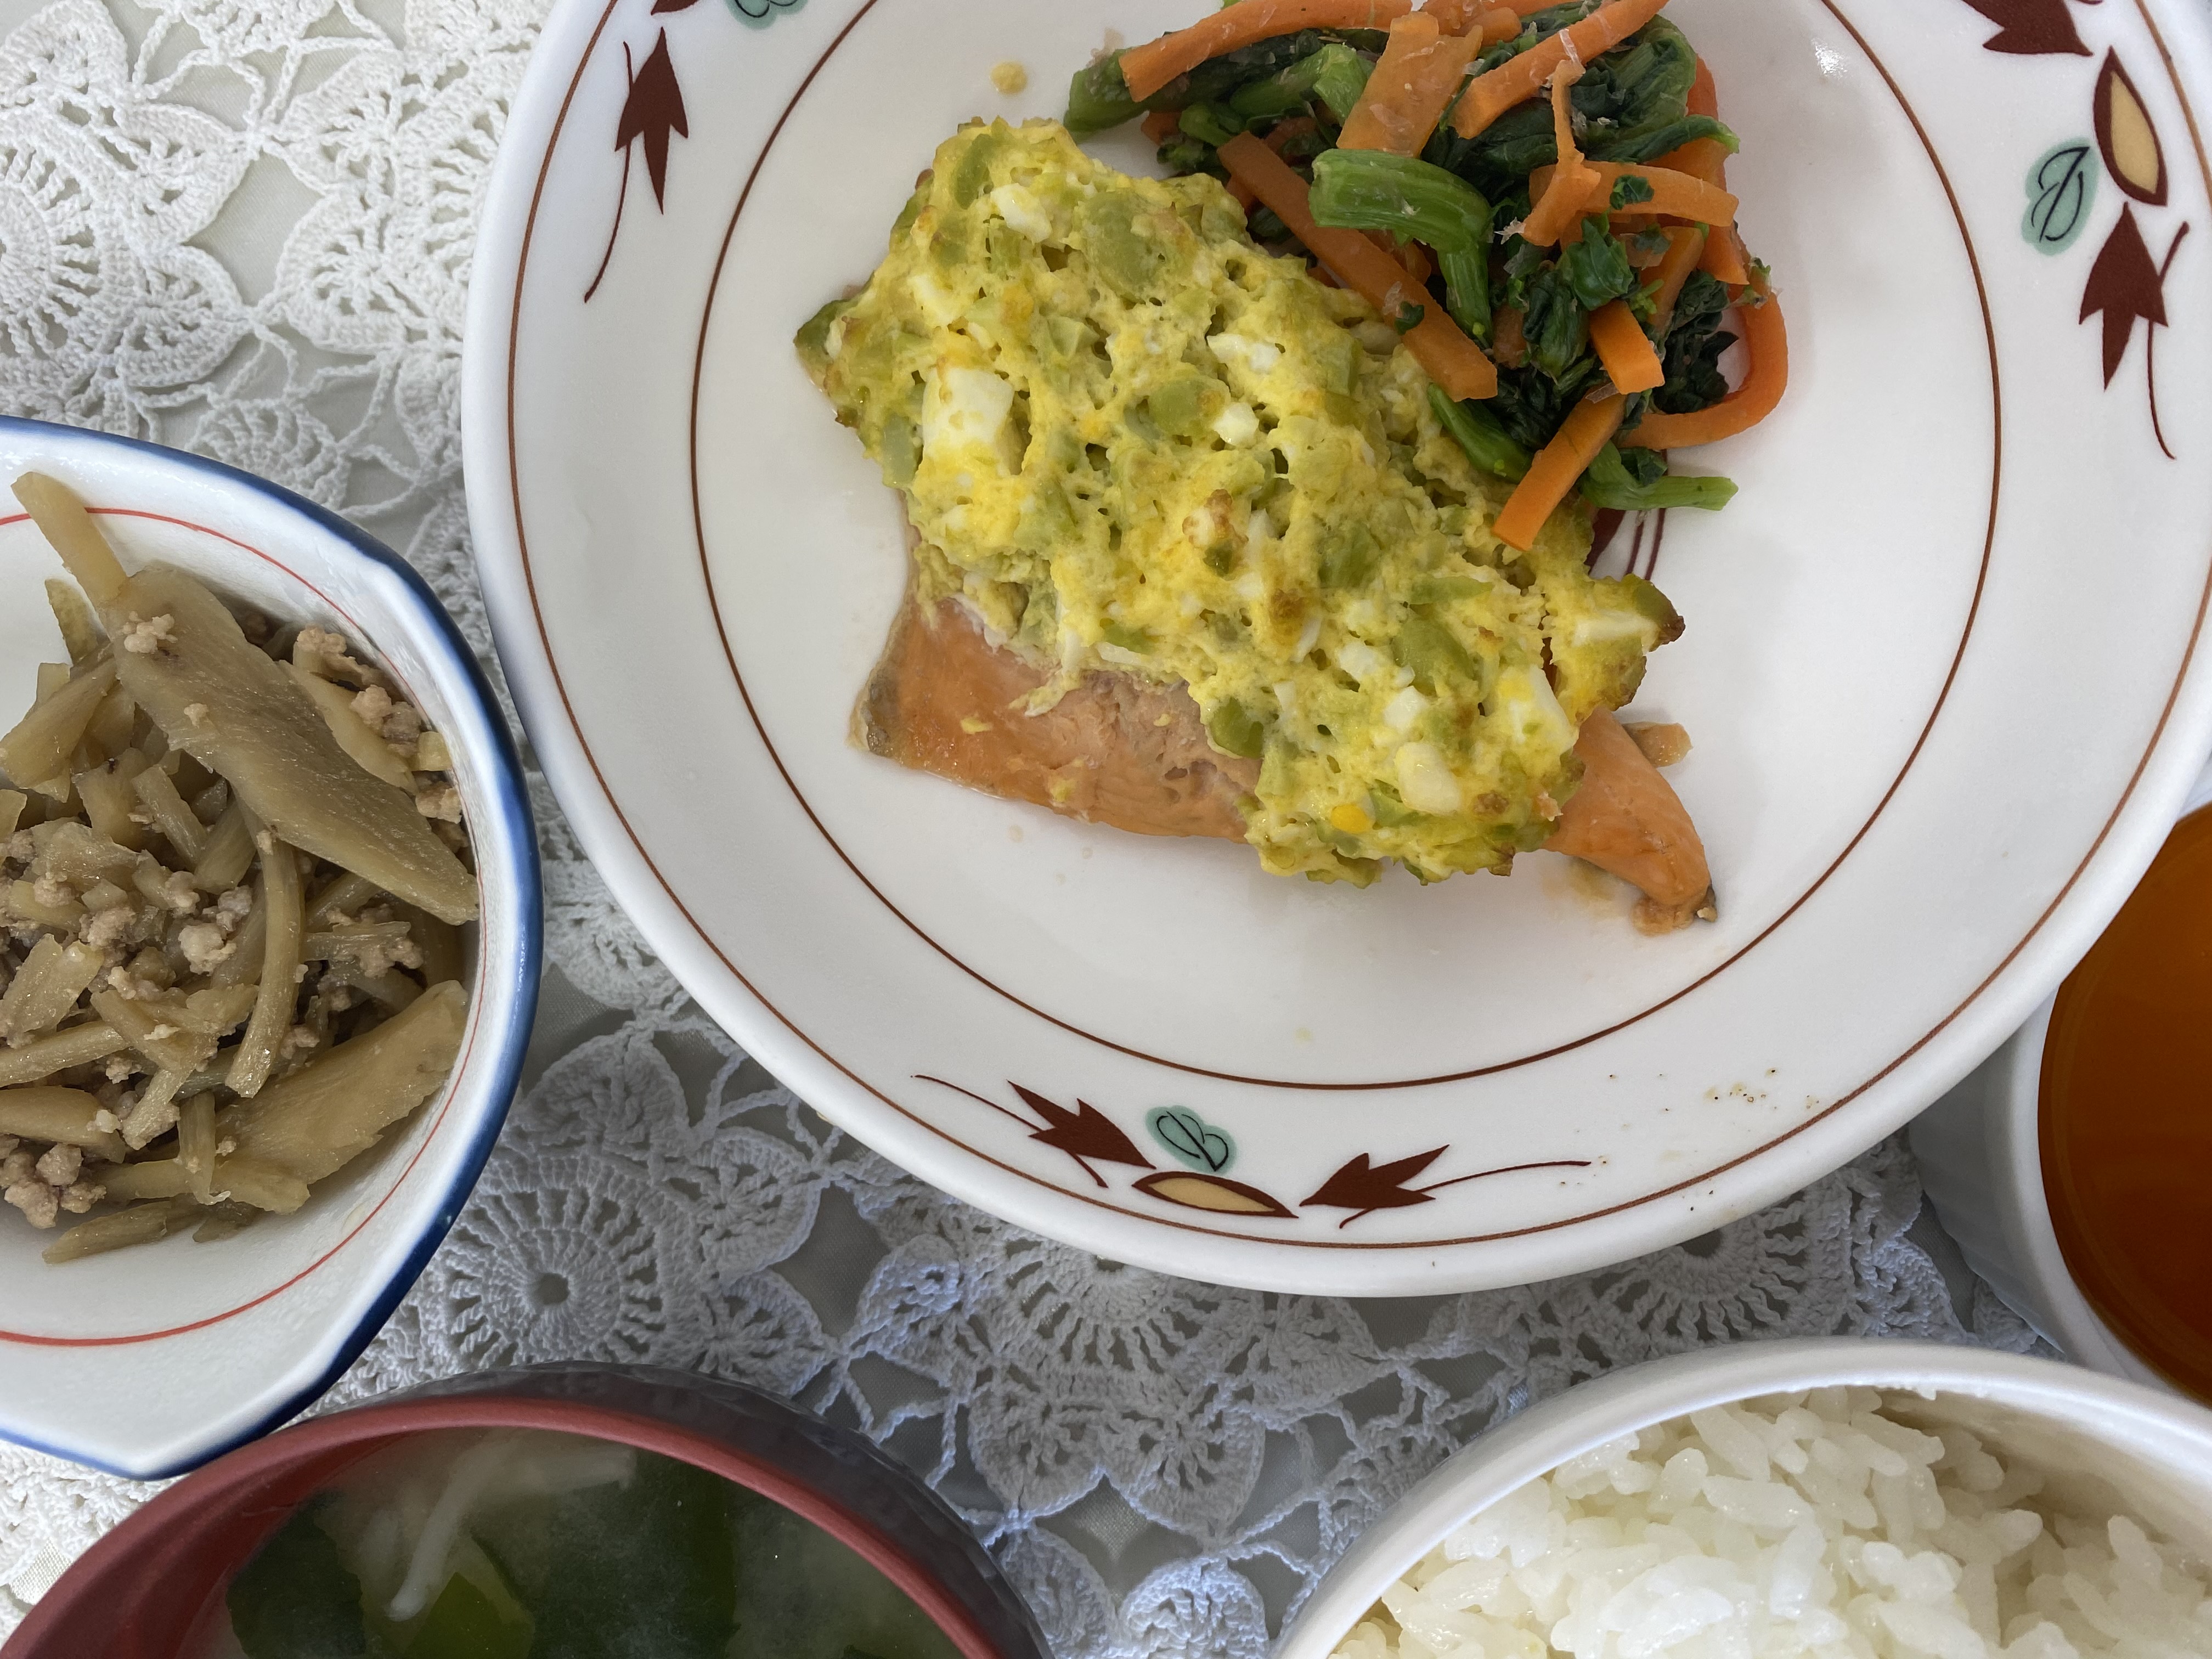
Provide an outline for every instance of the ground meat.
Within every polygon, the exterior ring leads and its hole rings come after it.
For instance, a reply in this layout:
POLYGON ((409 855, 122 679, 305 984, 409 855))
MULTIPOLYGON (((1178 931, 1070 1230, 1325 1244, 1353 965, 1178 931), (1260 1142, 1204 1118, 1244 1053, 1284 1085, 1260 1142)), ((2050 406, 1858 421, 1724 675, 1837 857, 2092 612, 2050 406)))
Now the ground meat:
POLYGON ((416 799, 416 809, 425 818, 458 824, 462 819, 460 796, 457 787, 450 783, 425 789, 416 799))
POLYGON ((34 1167, 39 1176, 52 1186, 64 1188, 76 1182, 83 1160, 82 1149, 71 1145, 56 1144, 38 1159, 34 1167))
POLYGON ((382 677, 375 671, 349 655, 346 640, 340 635, 313 626, 301 629, 295 641, 294 659, 300 662, 303 657, 319 660, 325 677, 338 678, 363 687, 382 684, 382 677))
POLYGON ((224 930, 215 922, 197 921, 185 925, 179 932, 177 942, 191 975, 205 975, 235 953, 236 946, 225 937, 224 930))
POLYGON ((148 656, 162 654, 173 645, 173 618, 167 614, 149 619, 131 617, 123 634, 121 643, 124 650, 132 654, 148 656))
POLYGON ((396 706, 389 693, 381 687, 373 685, 364 689, 355 696, 350 704, 353 712, 380 736, 396 706))
POLYGON ((77 1214, 84 1213, 106 1195, 105 1188, 98 1183, 81 1180, 63 1189, 57 1196, 61 1210, 77 1214))
POLYGON ((233 931, 251 914, 253 900, 252 890, 243 885, 227 890, 216 901, 212 910, 212 918, 228 931, 233 931))
POLYGON ((159 994, 162 988, 151 981, 137 976, 126 967, 115 967, 109 969, 106 977, 106 984, 125 1000, 135 1000, 159 994))
POLYGON ((384 723, 383 734, 386 741, 404 755, 411 756, 425 727, 423 718, 411 705, 401 702, 396 705, 384 723))
POLYGON ((123 944, 137 918, 137 913, 131 906, 119 903, 88 916, 80 927, 79 936, 82 942, 101 951, 115 951, 123 944))
POLYGON ((58 1197, 53 1188, 43 1182, 34 1180, 10 1184, 0 1192, 0 1200, 20 1209, 35 1228, 49 1229, 55 1225, 59 1208, 58 1197))

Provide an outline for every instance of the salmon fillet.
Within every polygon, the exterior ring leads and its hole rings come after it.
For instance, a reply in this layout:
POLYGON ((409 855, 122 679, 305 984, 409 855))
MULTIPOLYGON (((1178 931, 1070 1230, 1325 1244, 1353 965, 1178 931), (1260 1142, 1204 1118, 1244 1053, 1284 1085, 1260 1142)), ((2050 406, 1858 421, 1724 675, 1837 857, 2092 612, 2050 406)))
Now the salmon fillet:
POLYGON ((925 606, 910 591, 854 714, 854 741, 872 753, 989 793, 1139 834, 1243 840, 1246 825, 1237 802, 1257 785, 1258 763, 1219 754, 1206 738, 1197 705, 1181 685, 1159 687, 1124 674, 1093 672, 1044 714, 1026 714, 1012 706, 1043 684, 1049 675, 1012 650, 993 645, 967 607, 951 598, 925 606))
MULTIPOLYGON (((1221 754, 1208 742, 1196 704, 1181 686, 1159 687, 1124 674, 1094 671, 1044 714, 1025 714, 1013 706, 1047 680, 1048 672, 990 641, 973 615, 956 599, 925 605, 910 591, 853 715, 854 741, 871 753, 1005 798, 1024 800, 1078 818, 1141 834, 1244 840, 1239 799, 1256 787, 1258 763, 1221 754)), ((1674 789, 1610 713, 1601 709, 1583 722, 1576 748, 1585 771, 1547 847, 1587 860, 1642 889, 1656 909, 1638 925, 1686 923, 1711 889, 1702 841, 1674 789)))
POLYGON ((1564 808, 1557 828, 1546 844, 1547 849, 1581 858, 1638 886, 1659 909, 1639 912, 1638 925, 1649 932, 1686 924, 1711 891, 1711 875, 1702 843, 1690 816, 1669 783, 1610 712, 1600 708, 1583 722, 1574 750, 1585 766, 1582 781, 1564 808), (1676 912, 1670 921, 1658 911, 1676 912))

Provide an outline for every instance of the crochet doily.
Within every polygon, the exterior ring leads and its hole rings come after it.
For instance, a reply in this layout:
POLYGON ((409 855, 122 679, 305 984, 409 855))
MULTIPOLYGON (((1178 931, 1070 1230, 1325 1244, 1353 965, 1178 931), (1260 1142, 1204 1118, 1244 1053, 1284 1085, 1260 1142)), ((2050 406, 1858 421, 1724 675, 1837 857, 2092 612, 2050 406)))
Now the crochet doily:
MULTIPOLYGON (((1809 1334, 1921 1336, 2027 1347, 2033 1336, 1961 1267, 1928 1220, 1908 1152, 1893 1140, 1785 1202, 1687 1244, 1601 1273, 1491 1294, 1362 1303, 1221 1290, 1125 1267, 1044 1241, 945 1197, 827 1127, 702 1016, 629 925, 580 854, 540 780, 550 968, 522 1097, 471 1206, 409 1299, 321 1408, 467 1368, 575 1357, 696 1366, 770 1389, 866 1432, 921 1474, 970 1523, 1024 1590, 1062 1656, 1260 1656, 1307 1588, 1379 1510, 1447 1454, 1518 1407, 1607 1368, 1703 1344, 1809 1334)), ((188 447, 269 477, 348 515, 410 556, 489 660, 463 503, 458 424, 460 331, 474 223, 544 0, 61 0, 22 16, 0 48, 0 408, 188 447)), ((153 1489, 0 1447, 0 1635, 89 1542, 153 1489)))

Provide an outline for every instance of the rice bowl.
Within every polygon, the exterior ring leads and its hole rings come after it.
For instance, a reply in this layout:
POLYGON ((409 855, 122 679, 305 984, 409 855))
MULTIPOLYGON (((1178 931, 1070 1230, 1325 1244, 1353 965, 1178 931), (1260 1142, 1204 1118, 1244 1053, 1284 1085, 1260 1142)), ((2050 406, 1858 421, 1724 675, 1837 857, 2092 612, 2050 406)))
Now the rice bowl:
POLYGON ((1543 1403, 1449 1461, 1384 1513, 1326 1577, 1283 1638, 1279 1659, 1463 1654, 1616 1659, 1881 1656, 1883 1659, 2212 1652, 2212 1603, 2205 1566, 2212 1526, 2212 1414, 2133 1386, 2033 1359, 1925 1345, 1824 1341, 1752 1345, 1689 1355, 1618 1373, 1543 1403))

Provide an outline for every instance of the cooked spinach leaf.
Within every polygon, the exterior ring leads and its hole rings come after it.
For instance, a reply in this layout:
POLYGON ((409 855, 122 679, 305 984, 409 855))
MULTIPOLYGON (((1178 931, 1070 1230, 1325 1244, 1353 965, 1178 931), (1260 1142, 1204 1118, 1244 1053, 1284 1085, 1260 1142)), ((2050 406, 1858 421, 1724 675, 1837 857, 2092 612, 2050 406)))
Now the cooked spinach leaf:
POLYGON ((1708 273, 1697 271, 1685 283, 1671 318, 1662 356, 1667 380, 1651 396, 1652 405, 1665 413, 1686 414, 1709 406, 1726 395, 1728 386, 1718 368, 1718 359, 1735 337, 1717 327, 1729 302, 1725 288, 1708 273))
POLYGON ((1602 216, 1593 215, 1584 219, 1580 240, 1563 246, 1556 268, 1577 300, 1586 310, 1595 311, 1613 299, 1628 297, 1639 290, 1642 278, 1627 260, 1626 248, 1610 232, 1602 216))

